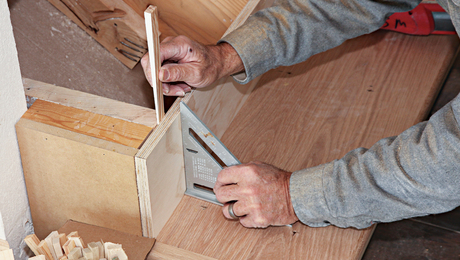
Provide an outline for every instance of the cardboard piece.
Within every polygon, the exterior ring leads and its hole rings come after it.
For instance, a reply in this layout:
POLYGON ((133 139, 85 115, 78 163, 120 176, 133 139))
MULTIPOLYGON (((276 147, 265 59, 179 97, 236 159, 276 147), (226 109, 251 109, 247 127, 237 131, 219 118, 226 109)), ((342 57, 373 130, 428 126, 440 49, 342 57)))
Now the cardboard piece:
POLYGON ((142 237, 118 231, 71 220, 69 220, 57 231, 60 233, 64 233, 68 234, 74 231, 78 231, 79 236, 83 239, 84 247, 87 247, 87 243, 96 242, 100 241, 121 244, 129 259, 137 260, 138 259, 145 259, 155 243, 155 238, 150 238, 142 237))

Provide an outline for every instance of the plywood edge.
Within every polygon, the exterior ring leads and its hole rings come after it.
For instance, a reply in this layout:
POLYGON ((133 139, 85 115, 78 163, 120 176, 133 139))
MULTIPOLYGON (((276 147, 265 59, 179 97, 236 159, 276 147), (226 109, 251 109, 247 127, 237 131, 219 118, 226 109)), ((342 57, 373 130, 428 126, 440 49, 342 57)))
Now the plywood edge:
POLYGON ((151 128, 156 127, 156 114, 154 109, 147 108, 107 98, 79 91, 65 88, 27 78, 23 78, 24 91, 29 102, 31 104, 37 99, 39 99, 91 112, 147 126, 151 128))
POLYGON ((199 254, 186 250, 169 245, 162 243, 157 241, 154 246, 152 250, 147 257, 146 260, 163 260, 161 259, 168 260, 198 260, 196 259, 205 260, 217 260, 214 258, 210 257, 199 254))
POLYGON ((124 155, 133 156, 138 152, 138 149, 97 138, 78 133, 68 130, 38 122, 29 119, 21 118, 16 125, 16 130, 21 129, 29 129, 68 139, 73 141, 82 143, 122 154, 124 155))
POLYGON ((137 180, 143 235, 147 237, 154 237, 159 233, 166 222, 179 202, 185 190, 185 181, 181 184, 184 177, 183 162, 182 148, 174 147, 169 147, 181 145, 182 141, 181 132, 172 124, 179 124, 180 116, 180 101, 188 102, 192 94, 188 94, 183 98, 178 98, 169 110, 164 119, 154 130, 146 140, 135 157, 136 176, 137 180), (155 184, 170 185, 172 186, 158 188, 155 184), (164 188, 168 194, 161 193, 164 188), (180 197, 171 194, 176 194, 181 193, 180 197), (179 170, 176 169, 179 164, 179 170))
POLYGON ((135 165, 137 185, 139 200, 140 211, 142 231, 143 236, 153 238, 155 237, 154 232, 153 225, 154 227, 154 222, 152 218, 152 213, 150 197, 150 191, 148 185, 148 174, 147 169, 146 160, 141 158, 135 157, 135 165))

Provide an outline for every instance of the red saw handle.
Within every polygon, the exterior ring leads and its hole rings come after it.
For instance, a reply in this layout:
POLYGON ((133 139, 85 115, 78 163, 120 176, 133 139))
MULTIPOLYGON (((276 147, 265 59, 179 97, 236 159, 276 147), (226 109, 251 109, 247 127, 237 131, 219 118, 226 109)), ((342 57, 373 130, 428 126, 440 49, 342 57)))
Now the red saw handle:
MULTIPOLYGON (((444 9, 440 5, 433 3, 420 3, 417 7, 410 11, 406 12, 399 13, 395 13, 388 18, 385 23, 381 28, 387 30, 395 31, 408 34, 417 35, 442 34, 456 34, 455 30, 450 28, 448 30, 444 29, 439 30, 435 28, 436 22, 434 14, 443 14, 443 17, 447 15, 444 9)), ((449 17, 447 22, 451 22, 449 17)))

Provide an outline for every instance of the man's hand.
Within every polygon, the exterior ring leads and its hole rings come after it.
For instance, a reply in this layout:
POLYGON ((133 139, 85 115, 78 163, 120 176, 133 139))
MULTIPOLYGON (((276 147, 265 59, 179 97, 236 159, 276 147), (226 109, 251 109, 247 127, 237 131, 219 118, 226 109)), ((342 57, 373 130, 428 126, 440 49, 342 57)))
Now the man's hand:
MULTIPOLYGON (((160 59, 162 66, 159 72, 159 78, 162 84, 164 94, 174 96, 182 96, 193 87, 198 88, 208 86, 218 79, 243 71, 244 67, 240 58, 231 45, 224 43, 216 45, 205 46, 191 40, 183 35, 176 37, 166 37, 160 46, 160 59)), ((152 84, 150 70, 149 57, 148 53, 142 58, 141 63, 145 74, 150 84, 152 84)))
POLYGON ((289 192, 289 180, 292 173, 281 170, 273 166, 259 162, 251 162, 251 163, 234 166, 226 168, 219 173, 214 190, 218 200, 224 204, 223 213, 226 218, 232 219, 228 212, 229 202, 234 202, 233 209, 234 214, 239 217, 239 221, 243 226, 248 227, 264 228, 273 225, 277 226, 291 224, 298 220, 293 208, 289 192))

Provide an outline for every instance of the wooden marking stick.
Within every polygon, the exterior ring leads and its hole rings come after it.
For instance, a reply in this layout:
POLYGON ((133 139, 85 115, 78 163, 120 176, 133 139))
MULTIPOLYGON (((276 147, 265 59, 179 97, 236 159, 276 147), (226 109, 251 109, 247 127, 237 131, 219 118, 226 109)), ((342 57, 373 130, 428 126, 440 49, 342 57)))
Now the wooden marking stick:
POLYGON ((158 14, 157 7, 151 5, 145 10, 144 14, 146 30, 148 47, 149 53, 149 60, 151 68, 151 72, 152 86, 154 95, 154 99, 156 114, 157 124, 159 125, 165 115, 164 108, 163 95, 162 84, 159 79, 160 57, 160 53, 159 48, 160 44, 159 39, 158 14))

